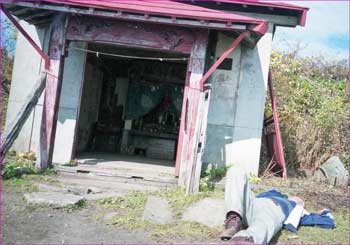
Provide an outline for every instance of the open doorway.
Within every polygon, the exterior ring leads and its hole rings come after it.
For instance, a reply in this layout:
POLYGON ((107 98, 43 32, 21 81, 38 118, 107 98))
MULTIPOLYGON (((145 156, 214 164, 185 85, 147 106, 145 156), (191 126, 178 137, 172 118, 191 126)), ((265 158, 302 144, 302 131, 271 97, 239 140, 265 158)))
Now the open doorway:
POLYGON ((75 157, 83 164, 95 165, 104 162, 110 167, 117 167, 128 168, 133 166, 137 168, 150 166, 157 168, 167 167, 169 173, 174 174, 184 88, 186 77, 187 60, 183 55, 131 48, 120 47, 112 45, 94 44, 87 45, 90 52, 87 57, 84 82, 81 95, 78 125, 76 133, 75 146, 75 157), (155 58, 167 57, 174 60, 144 59, 142 57, 155 58), (120 56, 106 55, 106 54, 117 54, 120 56))

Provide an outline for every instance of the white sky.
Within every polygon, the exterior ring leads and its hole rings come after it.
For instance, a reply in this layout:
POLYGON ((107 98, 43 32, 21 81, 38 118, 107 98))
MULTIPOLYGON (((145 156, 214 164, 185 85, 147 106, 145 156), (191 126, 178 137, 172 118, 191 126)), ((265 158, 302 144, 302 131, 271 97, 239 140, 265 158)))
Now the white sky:
POLYGON ((273 47, 277 50, 282 51, 292 50, 296 43, 300 43, 302 47, 304 47, 300 55, 305 56, 315 56, 322 55, 331 59, 340 59, 349 58, 349 1, 332 1, 284 1, 292 4, 309 7, 310 9, 307 15, 306 26, 302 27, 292 28, 278 27, 274 39, 273 47))

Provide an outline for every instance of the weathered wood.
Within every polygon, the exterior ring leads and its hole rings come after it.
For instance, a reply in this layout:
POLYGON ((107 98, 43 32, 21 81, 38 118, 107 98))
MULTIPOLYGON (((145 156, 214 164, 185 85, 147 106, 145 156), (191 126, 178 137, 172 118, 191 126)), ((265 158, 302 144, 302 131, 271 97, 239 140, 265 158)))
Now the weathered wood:
POLYGON ((31 113, 42 93, 45 87, 46 75, 47 74, 43 73, 38 80, 36 84, 30 94, 26 97, 25 102, 23 106, 16 116, 14 120, 9 124, 8 129, 4 132, 1 144, 1 154, 2 158, 4 157, 11 146, 17 137, 20 131, 31 113))
POLYGON ((53 151, 56 127, 57 123, 58 107, 62 83, 64 57, 63 57, 65 45, 65 35, 66 15, 58 14, 54 20, 52 26, 52 31, 49 49, 50 67, 47 77, 43 109, 40 132, 40 141, 36 166, 38 168, 43 169, 47 167, 51 164, 53 151))
MULTIPOLYGON (((64 5, 60 6, 56 5, 52 5, 49 3, 39 3, 27 2, 21 1, 23 2, 19 2, 11 3, 19 6, 28 7, 38 9, 42 11, 48 10, 69 13, 92 16, 106 17, 121 20, 135 21, 151 23, 160 24, 165 24, 170 25, 201 28, 205 28, 219 30, 247 30, 247 25, 243 23, 234 23, 228 26, 226 21, 202 21, 197 19, 181 18, 170 18, 166 16, 162 16, 142 15, 135 13, 124 13, 120 11, 103 9, 91 8, 88 9, 77 6, 68 6, 64 5)), ((8 8, 13 5, 6 4, 6 7, 8 8)))
POLYGON ((192 44, 195 38, 192 31, 183 28, 162 26, 161 28, 157 25, 141 23, 124 22, 120 21, 117 22, 105 19, 79 17, 71 18, 67 31, 67 38, 68 40, 109 43, 131 46, 135 47, 148 48, 189 54, 191 52, 192 44))
POLYGON ((201 107, 200 100, 203 92, 200 89, 200 80, 204 74, 206 53, 208 38, 208 31, 196 31, 196 40, 193 46, 191 54, 190 73, 189 79, 186 82, 183 103, 183 108, 179 136, 179 142, 181 142, 178 146, 177 161, 180 161, 179 180, 179 186, 186 186, 187 193, 190 194, 191 184, 191 177, 196 170, 195 166, 197 162, 198 138, 200 130, 198 126, 199 115, 199 111, 201 107))
POLYGON ((197 135, 197 148, 195 152, 195 158, 194 165, 192 169, 190 180, 186 188, 186 193, 191 194, 198 193, 199 190, 200 178, 202 167, 202 154, 203 154, 206 142, 206 136, 207 122, 209 107, 210 98, 211 90, 208 86, 201 94, 199 115, 198 113, 197 127, 200 129, 197 135))

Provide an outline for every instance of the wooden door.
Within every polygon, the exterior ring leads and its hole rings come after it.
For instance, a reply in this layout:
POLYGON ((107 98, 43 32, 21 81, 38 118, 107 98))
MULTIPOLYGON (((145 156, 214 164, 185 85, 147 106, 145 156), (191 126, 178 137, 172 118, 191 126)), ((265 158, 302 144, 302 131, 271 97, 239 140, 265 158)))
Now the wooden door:
POLYGON ((196 163, 202 160, 198 158, 198 149, 200 143, 199 141, 201 137, 201 127, 203 107, 203 102, 204 94, 201 90, 200 81, 204 74, 205 64, 205 60, 208 38, 208 31, 201 30, 196 32, 196 38, 192 47, 191 56, 188 66, 188 72, 184 92, 182 110, 181 120, 177 152, 175 173, 179 178, 179 185, 188 187, 192 176, 196 171, 196 163))

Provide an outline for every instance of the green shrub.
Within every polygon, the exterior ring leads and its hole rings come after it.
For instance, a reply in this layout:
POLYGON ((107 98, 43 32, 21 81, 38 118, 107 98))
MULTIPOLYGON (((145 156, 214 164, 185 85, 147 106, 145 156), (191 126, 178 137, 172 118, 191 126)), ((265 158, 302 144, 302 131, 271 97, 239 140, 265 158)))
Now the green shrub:
MULTIPOLYGON (((348 141, 350 137, 349 118, 349 101, 346 89, 348 80, 349 69, 346 62, 327 62, 323 57, 313 58, 296 58, 291 55, 282 55, 273 51, 271 58, 271 68, 273 76, 273 82, 276 93, 277 107, 279 116, 287 167, 315 170, 332 155, 338 155, 343 161, 346 166, 349 159, 348 150, 348 141)), ((270 101, 268 96, 266 114, 271 113, 270 101)))
POLYGON ((4 163, 3 166, 2 171, 2 175, 3 179, 19 178, 24 174, 31 174, 35 173, 34 166, 35 162, 35 155, 32 151, 28 153, 20 153, 16 155, 16 159, 15 160, 10 162, 11 163, 4 163))
POLYGON ((232 165, 219 166, 216 164, 209 164, 206 168, 202 170, 200 184, 200 191, 202 191, 213 190, 215 186, 214 187, 215 182, 219 181, 225 176, 227 171, 232 165))
POLYGON ((10 164, 5 164, 7 165, 3 165, 2 173, 2 177, 5 181, 6 180, 14 178, 20 178, 22 175, 22 173, 19 168, 14 165, 10 164))

